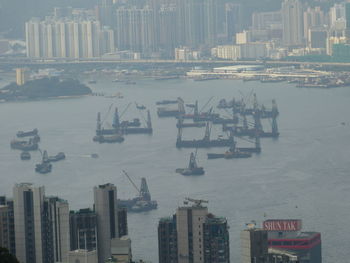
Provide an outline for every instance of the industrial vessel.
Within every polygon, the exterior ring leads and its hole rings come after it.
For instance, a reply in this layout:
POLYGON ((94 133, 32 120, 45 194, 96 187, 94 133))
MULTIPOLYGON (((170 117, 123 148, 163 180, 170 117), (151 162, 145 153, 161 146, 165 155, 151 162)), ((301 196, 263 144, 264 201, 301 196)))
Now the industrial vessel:
POLYGON ((180 168, 176 169, 176 173, 179 173, 186 176, 195 175, 203 175, 205 172, 203 168, 204 167, 198 167, 196 160, 197 151, 195 155, 192 151, 190 158, 189 164, 187 168, 180 168))
POLYGON ((157 209, 158 203, 157 205, 157 201, 151 199, 151 194, 150 194, 146 179, 145 178, 141 178, 141 185, 140 190, 135 184, 130 177, 127 172, 123 170, 124 175, 126 176, 138 193, 138 196, 132 199, 124 200, 118 199, 118 205, 125 207, 126 207, 129 212, 143 212, 155 209, 157 209))

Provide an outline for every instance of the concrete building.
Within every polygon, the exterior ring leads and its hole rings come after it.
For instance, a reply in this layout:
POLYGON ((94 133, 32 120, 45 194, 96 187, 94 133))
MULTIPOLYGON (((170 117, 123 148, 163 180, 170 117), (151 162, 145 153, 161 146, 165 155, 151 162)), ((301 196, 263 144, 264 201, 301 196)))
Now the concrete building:
POLYGON ((73 250, 75 251, 70 251, 68 254, 68 263, 79 263, 77 262, 84 263, 98 263, 97 251, 95 250, 90 251, 86 250, 73 250))
POLYGON ((11 254, 15 255, 16 253, 15 235, 14 224, 13 200, 6 199, 6 197, 4 196, 0 196, 0 206, 1 210, 0 215, 2 223, 1 225, 0 223, 0 233, 1 237, 0 246, 5 247, 9 250, 11 254))
POLYGON ((98 251, 98 255, 99 263, 103 262, 107 259, 111 257, 111 239, 119 237, 118 228, 118 217, 117 194, 117 188, 112 184, 107 184, 101 185, 94 187, 94 204, 95 212, 97 216, 97 229, 98 251))
POLYGON ((272 27, 277 25, 281 26, 282 24, 282 16, 280 11, 277 11, 273 12, 254 12, 252 15, 252 29, 257 30, 269 29, 272 27))
POLYGON ((47 197, 44 201, 44 220, 46 228, 44 233, 46 237, 43 245, 46 252, 46 257, 44 262, 52 263, 59 262, 66 262, 68 253, 70 249, 69 221, 69 209, 68 202, 57 197, 47 197))
POLYGON ((24 85, 27 79, 26 73, 26 69, 24 68, 16 68, 16 84, 19 86, 23 85, 23 83, 24 85))
POLYGON ((116 259, 116 262, 125 263, 131 263, 132 261, 131 242, 130 238, 127 236, 125 236, 121 238, 116 238, 111 240, 111 254, 112 258, 116 259))
POLYGON ((333 45, 338 44, 345 44, 346 42, 346 37, 328 37, 327 40, 326 47, 326 51, 327 55, 328 55, 332 56, 333 54, 333 45))
POLYGON ((0 55, 4 54, 9 51, 10 51, 11 47, 10 45, 10 41, 6 39, 0 39, 0 55))
POLYGON ((236 34, 236 44, 244 44, 248 43, 252 41, 252 38, 251 31, 248 31, 244 30, 243 32, 237 33, 236 34))
POLYGON ((281 12, 282 14, 283 32, 283 44, 286 46, 299 46, 303 44, 303 28, 302 9, 302 5, 299 0, 283 0, 281 12))
POLYGON ((72 20, 64 18, 60 19, 48 18, 42 21, 37 19, 33 19, 25 23, 26 33, 27 57, 32 58, 69 58, 74 59, 99 57, 103 54, 115 51, 113 31, 107 28, 102 28, 99 21, 91 20, 72 20))
POLYGON ((127 213, 127 208, 125 207, 120 207, 119 205, 118 210, 118 234, 119 238, 123 237, 128 235, 128 230, 127 213))
POLYGON ((337 22, 337 21, 341 20, 345 20, 345 7, 344 3, 339 3, 341 4, 336 4, 330 8, 329 14, 330 26, 331 27, 333 27, 337 22))
POLYGON ((310 30, 316 28, 324 28, 327 22, 326 21, 326 17, 324 13, 321 9, 320 7, 315 7, 313 8, 309 7, 303 14, 304 37, 307 41, 308 44, 310 42, 309 33, 310 30))
POLYGON ((263 222, 263 227, 266 232, 267 230, 268 238, 268 244, 269 248, 283 249, 290 252, 295 254, 298 258, 299 262, 308 263, 322 263, 321 246, 321 234, 317 232, 302 232, 302 220, 292 219, 285 220, 283 219, 274 219, 272 220, 267 220, 263 222))
POLYGON ((235 3, 226 3, 225 6, 225 23, 226 35, 226 39, 228 43, 234 43, 235 39, 236 33, 241 32, 243 29, 243 8, 241 4, 235 3))
POLYGON ((241 58, 240 47, 239 45, 227 45, 223 46, 218 46, 212 49, 212 55, 215 57, 223 59, 237 60, 241 58))
POLYGON ((10 247, 10 235, 9 237, 10 227, 9 210, 8 206, 4 205, 0 205, 0 247, 3 247, 9 249, 10 247))
POLYGON ((86 250, 88 251, 97 250, 97 217, 95 212, 88 208, 84 209, 80 209, 79 211, 70 211, 70 251, 79 250, 86 250))
POLYGON ((229 239, 227 221, 223 218, 218 218, 213 215, 208 213, 207 207, 202 206, 202 200, 196 200, 188 199, 194 202, 194 205, 179 207, 173 218, 161 219, 158 226, 159 261, 163 263, 188 263, 193 262, 200 263, 223 262, 229 262, 229 239))
POLYGON ((45 198, 44 193, 44 187, 36 187, 28 183, 16 184, 13 189, 13 207, 15 242, 15 254, 19 261, 25 263, 37 263, 41 262, 45 263, 66 262, 70 245, 69 232, 69 210, 67 201, 54 197, 45 198))
POLYGON ((239 45, 240 49, 240 58, 245 59, 259 59, 266 58, 268 55, 268 43, 260 42, 250 42, 252 43, 248 43, 239 45))
POLYGON ((43 263, 45 258, 43 247, 43 240, 44 232, 43 234, 44 224, 43 220, 44 206, 44 187, 36 187, 30 184, 25 183, 21 184, 16 184, 13 189, 14 207, 15 234, 16 252, 16 256, 21 263, 43 263))
POLYGON ((175 215, 172 217, 167 218, 163 218, 159 221, 158 228, 158 242, 159 258, 159 262, 170 263, 177 263, 178 261, 177 239, 176 222, 176 217, 175 215))
POLYGON ((255 224, 249 224, 247 229, 241 231, 240 239, 241 241, 241 263, 264 263, 267 261, 268 253, 268 240, 267 231, 262 229, 255 228, 255 224))
POLYGON ((136 52, 150 53, 155 50, 157 46, 156 39, 156 35, 154 21, 154 10, 150 9, 149 7, 139 8, 134 7, 130 8, 121 7, 116 10, 115 20, 116 28, 115 33, 116 45, 119 50, 130 50, 136 52))
POLYGON ((311 48, 321 48, 326 50, 327 45, 327 41, 328 31, 323 28, 312 28, 314 29, 309 29, 308 36, 308 47, 311 48))

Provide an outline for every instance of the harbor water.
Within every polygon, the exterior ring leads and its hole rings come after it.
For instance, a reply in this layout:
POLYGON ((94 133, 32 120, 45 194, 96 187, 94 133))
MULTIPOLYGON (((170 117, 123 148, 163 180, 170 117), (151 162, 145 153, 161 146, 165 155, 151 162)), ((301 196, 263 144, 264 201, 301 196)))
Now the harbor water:
MULTIPOLYGON (((140 79, 133 85, 112 82, 113 78, 99 77, 96 84, 89 85, 95 92, 110 95, 120 93, 124 98, 108 98, 99 96, 24 102, 0 103, 0 195, 12 196, 12 187, 15 183, 28 182, 45 186, 46 195, 57 195, 69 201, 70 209, 93 207, 93 186, 109 182, 117 185, 119 198, 132 198, 138 194, 121 171, 125 169, 137 185, 141 182, 141 176, 146 178, 153 199, 158 201, 158 210, 128 215, 129 234, 132 240, 133 257, 158 263, 157 223, 161 217, 171 216, 187 197, 209 200, 209 211, 219 216, 227 217, 230 227, 231 262, 240 262, 240 232, 252 219, 260 223, 267 218, 299 218, 303 220, 303 230, 308 231, 319 231, 322 235, 323 262, 348 262, 348 250, 349 232, 347 226, 350 215, 350 88, 324 89, 302 89, 286 83, 262 83, 253 81, 227 80, 194 81, 184 79, 164 80, 140 79), (272 99, 276 99, 280 114, 278 118, 280 137, 276 139, 265 138, 261 140, 262 153, 246 159, 226 159, 206 160, 207 152, 222 153, 227 148, 198 149, 197 164, 205 168, 205 176, 188 177, 175 173, 176 168, 186 167, 192 149, 177 149, 175 145, 177 133, 175 118, 157 118, 155 101, 182 97, 187 104, 199 100, 199 109, 213 96, 210 104, 214 107, 221 98, 239 98, 242 94, 248 98, 255 91, 259 101, 269 108, 272 99), (137 117, 144 121, 133 102, 144 105, 151 110, 154 135, 128 135, 122 144, 99 144, 92 141, 96 127, 97 112, 101 112, 105 127, 111 126, 114 107, 118 107, 121 114, 129 103, 133 103, 121 118, 130 120, 137 117), (67 159, 53 164, 52 172, 46 175, 34 173, 35 164, 40 162, 40 152, 33 152, 31 161, 20 161, 20 151, 10 150, 10 142, 19 130, 29 130, 37 128, 41 137, 40 148, 53 155, 64 151, 67 159), (97 153, 100 158, 91 158, 92 153, 97 153)), ((183 130, 183 139, 200 138, 204 137, 204 128, 187 128, 183 130)), ((220 135, 227 136, 216 125, 212 130, 212 139, 220 135)), ((237 146, 250 146, 248 142, 237 138, 237 146)), ((264 128, 270 130, 270 123, 264 119, 264 128)), ((4 86, 9 80, 5 76, 0 85, 4 86)), ((222 110, 223 115, 230 115, 222 110)))

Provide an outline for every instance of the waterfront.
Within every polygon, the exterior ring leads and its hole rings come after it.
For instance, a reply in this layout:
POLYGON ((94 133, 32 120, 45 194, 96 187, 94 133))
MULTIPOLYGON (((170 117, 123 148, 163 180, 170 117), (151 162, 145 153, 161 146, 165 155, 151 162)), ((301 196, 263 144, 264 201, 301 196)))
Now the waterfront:
MULTIPOLYGON (((112 95, 118 92, 124 95, 124 99, 93 97, 17 103, 0 103, 0 173, 1 177, 0 194, 12 195, 12 185, 17 182, 30 182, 45 186, 46 195, 57 195, 68 200, 72 210, 93 205, 93 185, 109 182, 117 184, 119 196, 123 198, 132 197, 137 194, 120 170, 125 169, 138 185, 142 176, 147 178, 152 197, 159 202, 159 209, 142 214, 129 214, 129 229, 133 244, 133 257, 157 262, 157 223, 160 217, 172 215, 186 196, 209 200, 209 211, 220 216, 227 216, 230 226, 231 252, 232 262, 239 262, 239 232, 251 219, 260 222, 265 218, 302 218, 304 230, 322 232, 324 262, 347 261, 347 231, 343 229, 350 215, 350 179, 349 155, 350 151, 350 104, 350 88, 328 89, 300 89, 286 83, 274 83, 244 82, 236 80, 216 80, 201 82, 189 80, 170 80, 166 81, 138 80, 135 86, 112 82, 112 78, 99 77, 96 85, 89 85, 95 91, 112 95), (262 139, 263 152, 248 159, 220 160, 206 160, 207 150, 198 150, 198 163, 207 170, 203 177, 184 177, 175 173, 175 169, 187 164, 191 149, 175 149, 176 133, 174 118, 159 119, 156 115, 155 101, 166 99, 173 99, 181 95, 187 102, 200 101, 200 107, 213 95, 216 101, 222 98, 239 97, 241 92, 249 94, 253 88, 259 100, 269 106, 273 97, 277 100, 280 112, 279 125, 281 135, 278 140, 262 139), (122 110, 130 102, 135 101, 151 108, 154 131, 153 135, 129 135, 122 144, 98 144, 92 142, 96 123, 96 113, 101 110, 103 119, 112 102, 122 110), (39 152, 34 153, 31 162, 20 161, 19 152, 10 149, 10 141, 18 130, 28 130, 38 128, 42 141, 39 146, 53 154, 61 151, 67 154, 66 160, 53 165, 53 173, 46 175, 34 174, 34 164, 40 160, 39 152), (92 153, 98 153, 99 159, 93 159, 88 156, 92 153)), ((185 129, 184 138, 203 137, 203 129, 185 129)), ((138 111, 130 110, 125 115, 130 119, 137 116, 138 111)), ((221 152, 225 148, 216 148, 209 152, 221 152)), ((6 77, 0 84, 6 85, 6 77)), ((111 124, 112 115, 107 118, 111 124)), ((219 135, 217 130, 213 137, 219 135)))

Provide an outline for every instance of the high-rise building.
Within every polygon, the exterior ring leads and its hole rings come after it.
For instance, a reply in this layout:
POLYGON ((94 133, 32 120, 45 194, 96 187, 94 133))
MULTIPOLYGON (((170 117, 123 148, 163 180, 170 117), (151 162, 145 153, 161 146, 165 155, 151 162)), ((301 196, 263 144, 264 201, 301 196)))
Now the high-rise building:
POLYGON ((175 215, 172 217, 167 218, 163 218, 159 221, 158 228, 158 242, 159 258, 159 262, 170 263, 177 263, 178 261, 177 240, 176 221, 176 217, 175 215))
POLYGON ((10 248, 9 223, 9 210, 8 206, 0 204, 0 247, 3 247, 8 249, 10 248))
POLYGON ((98 19, 101 23, 103 26, 107 26, 113 28, 114 26, 114 21, 113 17, 114 13, 113 4, 113 0, 99 0, 98 7, 98 19))
POLYGON ((309 33, 310 30, 316 28, 322 28, 325 26, 326 22, 324 13, 321 9, 320 7, 316 7, 312 8, 309 7, 304 13, 303 15, 304 33, 304 37, 307 41, 308 44, 310 42, 309 33))
POLYGON ((107 184, 101 185, 94 187, 94 204, 95 212, 97 216, 97 222, 98 258, 100 263, 111 257, 111 239, 119 238, 118 227, 118 217, 117 194, 117 188, 112 184, 107 184))
POLYGON ((45 257, 44 253, 43 240, 44 235, 43 228, 44 198, 44 187, 35 187, 30 184, 22 183, 24 184, 16 184, 13 189, 14 207, 15 236, 16 250, 16 256, 21 263, 43 263, 45 257))
POLYGON ((88 208, 85 209, 81 209, 78 211, 70 211, 70 250, 72 251, 76 250, 83 249, 88 251, 97 250, 97 220, 96 213, 88 208))
POLYGON ((268 244, 269 248, 275 248, 290 251, 295 254, 299 258, 299 262, 308 263, 322 263, 321 246, 321 234, 317 232, 301 232, 302 226, 301 220, 294 220, 296 219, 288 220, 275 219, 273 220, 267 220, 263 222, 263 228, 267 231, 268 235, 268 244))
POLYGON ((229 43, 233 43, 236 33, 241 32, 243 29, 243 9, 241 4, 231 3, 226 3, 225 8, 225 20, 226 36, 227 40, 229 43))
POLYGON ((102 28, 99 21, 89 19, 85 20, 56 19, 48 18, 43 21, 36 19, 29 20, 25 25, 26 29, 26 34, 27 56, 31 58, 70 58, 74 59, 83 58, 90 58, 99 57, 106 53, 114 52, 114 34, 111 29, 104 27, 102 28))
POLYGON ((70 249, 69 221, 69 209, 68 202, 57 197, 47 197, 44 201, 44 221, 45 229, 43 246, 45 251, 46 257, 44 262, 52 263, 59 262, 66 262, 68 253, 70 249))
POLYGON ((252 28, 258 30, 269 29, 273 26, 279 25, 278 26, 282 25, 282 18, 281 13, 280 11, 276 11, 274 12, 254 12, 252 15, 252 28))
POLYGON ((40 262, 45 263, 63 262, 67 260, 67 256, 69 249, 69 212, 68 203, 64 200, 54 197, 45 198, 44 193, 44 187, 36 187, 28 183, 16 184, 13 189, 13 203, 16 256, 20 262, 29 263, 36 263, 40 262))
POLYGON ((241 263, 264 263, 267 261, 268 253, 268 240, 267 231, 262 229, 255 228, 255 224, 249 224, 247 229, 241 231, 240 240, 241 238, 241 263))
POLYGON ((303 29, 302 10, 302 6, 299 0, 283 0, 281 12, 282 12, 283 32, 283 41, 284 45, 289 46, 299 46, 303 44, 303 29))
POLYGON ((128 231, 127 214, 127 208, 125 207, 120 207, 119 205, 118 210, 118 234, 120 238, 128 235, 128 231))
POLYGON ((222 218, 216 217, 209 213, 206 218, 205 222, 203 226, 204 240, 203 239, 204 245, 204 262, 213 263, 229 262, 230 255, 229 246, 229 238, 228 227, 226 218, 222 218))
POLYGON ((3 237, 0 237, 1 241, 0 242, 0 247, 5 247, 9 250, 11 254, 15 255, 16 253, 14 222, 13 200, 6 199, 6 197, 4 196, 0 196, 0 204, 1 214, 2 220, 3 224, 0 223, 0 235, 3 237))
POLYGON ((219 262, 229 262, 229 238, 227 222, 225 218, 218 218, 213 215, 208 213, 207 207, 202 206, 202 200, 192 200, 195 205, 179 207, 175 215, 171 218, 161 219, 158 226, 159 261, 163 263, 185 263, 196 262, 200 263, 219 262))
POLYGON ((156 48, 156 38, 154 21, 154 11, 148 7, 140 8, 133 7, 131 8, 127 8, 121 7, 116 10, 115 18, 116 32, 115 36, 116 42, 116 47, 120 50, 131 50, 137 52, 153 52, 156 48))

